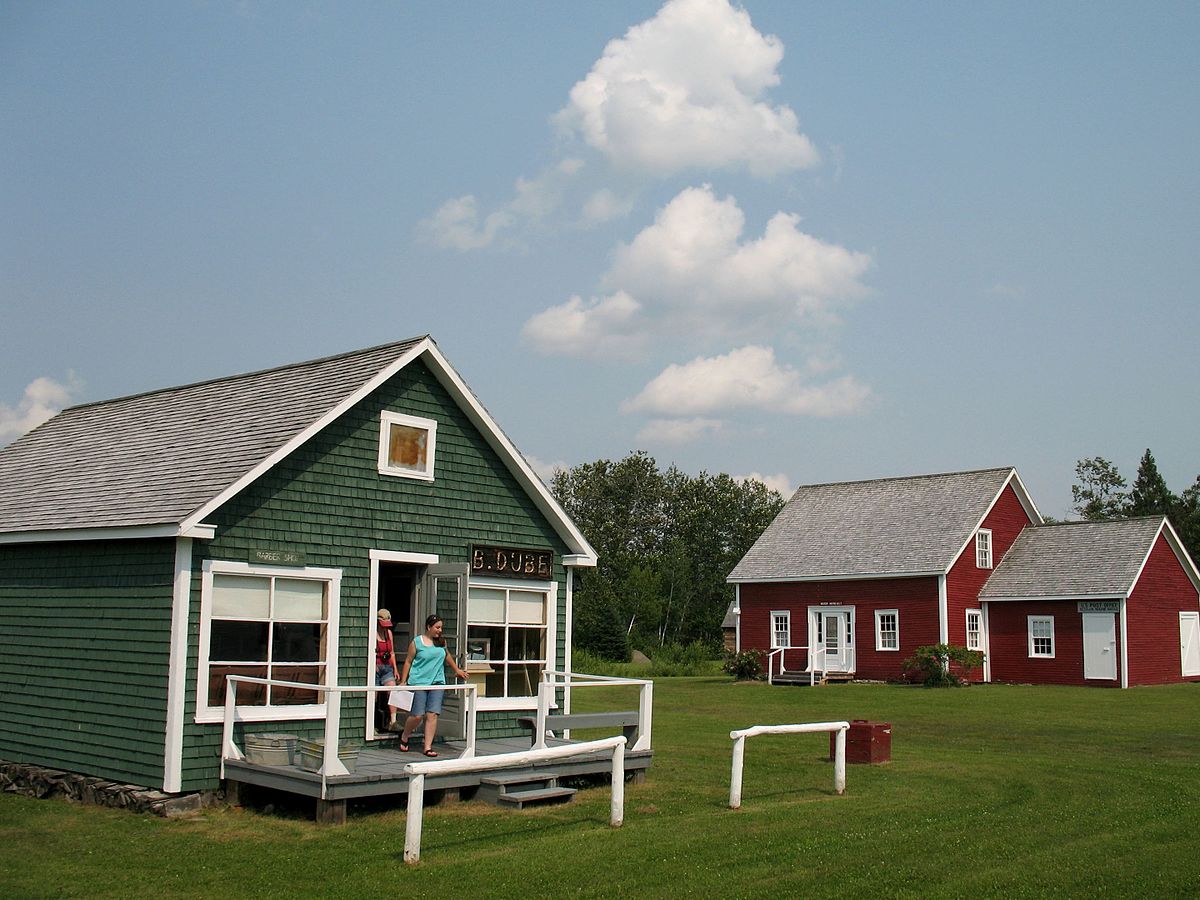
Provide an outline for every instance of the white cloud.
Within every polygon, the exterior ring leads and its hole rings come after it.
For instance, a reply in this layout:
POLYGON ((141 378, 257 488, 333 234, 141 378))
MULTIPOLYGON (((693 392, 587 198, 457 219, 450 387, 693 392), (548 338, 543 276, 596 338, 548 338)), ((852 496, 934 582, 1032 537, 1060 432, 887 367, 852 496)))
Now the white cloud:
POLYGON ((628 215, 632 210, 634 203, 634 197, 621 197, 608 188, 601 188, 595 192, 585 201, 582 211, 583 218, 586 222, 597 223, 605 222, 628 215))
POLYGON ((635 437, 635 441, 649 443, 671 443, 676 444, 689 443, 702 438, 720 433, 724 428, 724 422, 717 419, 698 417, 686 419, 654 419, 647 422, 635 437))
POLYGON ((526 453, 524 457, 539 478, 548 486, 552 485, 555 473, 561 470, 565 471, 570 469, 569 464, 561 460, 553 462, 548 462, 540 458, 526 453))
POLYGON ((580 296, 573 296, 565 303, 545 310, 529 319, 521 330, 523 338, 542 352, 555 355, 628 358, 640 349, 645 336, 638 332, 637 320, 640 304, 625 292, 619 291, 614 294, 585 301, 580 296))
POLYGON ((0 405, 0 445, 6 444, 46 421, 67 405, 79 391, 81 385, 74 373, 69 373, 67 383, 61 383, 47 377, 39 377, 25 387, 22 397, 15 406, 0 405))
POLYGON ((770 489, 776 491, 785 499, 789 499, 795 490, 790 478, 784 473, 779 473, 772 475, 766 475, 756 472, 752 472, 748 475, 735 477, 737 481, 754 480, 760 482, 770 489))
POLYGON ((623 411, 684 417, 735 409, 756 409, 796 415, 831 416, 850 414, 861 410, 871 394, 869 388, 850 376, 819 384, 808 384, 799 370, 777 362, 772 348, 751 345, 714 357, 698 357, 687 363, 670 365, 643 388, 638 395, 622 404, 623 411))
POLYGON ((820 157, 808 138, 799 132, 796 114, 786 106, 771 106, 761 98, 780 81, 777 69, 785 51, 779 38, 756 31, 747 12, 724 0, 669 0, 652 19, 630 28, 624 36, 609 43, 586 77, 572 88, 569 102, 556 116, 562 128, 577 134, 617 166, 665 175, 693 168, 709 169, 744 165, 754 174, 767 175, 816 165, 820 157))

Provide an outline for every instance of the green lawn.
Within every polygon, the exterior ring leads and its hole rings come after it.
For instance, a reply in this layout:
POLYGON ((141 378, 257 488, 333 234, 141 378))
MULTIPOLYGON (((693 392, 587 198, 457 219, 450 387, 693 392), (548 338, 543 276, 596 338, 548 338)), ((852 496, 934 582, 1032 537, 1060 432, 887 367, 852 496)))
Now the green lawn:
MULTIPOLYGON (((421 865, 402 865, 403 807, 354 813, 345 828, 320 828, 307 819, 234 809, 213 809, 192 820, 169 821, 54 801, 0 795, 0 896, 555 896, 703 895, 906 896, 1199 896, 1200 877, 1200 685, 1128 690, 992 686, 940 691, 877 685, 783 688, 731 683, 725 678, 662 679, 655 685, 655 762, 644 785, 627 786, 624 828, 607 828, 608 787, 585 790, 571 805, 515 813, 477 804, 444 804, 426 811, 421 865), (834 796, 824 734, 750 738, 741 811, 727 810, 732 730, 751 725, 866 717, 893 722, 893 763, 882 767, 849 766, 847 795, 834 796)), ((592 688, 578 698, 608 708, 629 705, 592 688)))

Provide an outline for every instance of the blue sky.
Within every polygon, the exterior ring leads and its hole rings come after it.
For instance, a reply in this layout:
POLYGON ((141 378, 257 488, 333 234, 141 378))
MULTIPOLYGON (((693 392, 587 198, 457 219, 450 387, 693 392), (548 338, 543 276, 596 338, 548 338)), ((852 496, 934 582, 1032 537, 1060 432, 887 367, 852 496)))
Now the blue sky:
POLYGON ((1147 446, 1177 492, 1200 472, 1196 369, 1199 269, 1200 5, 1192 3, 798 3, 773 0, 506 4, 210 2, 0 3, 0 444, 59 407, 307 359, 429 332, 519 446, 542 467, 618 457, 637 447, 692 472, 758 473, 775 486, 1015 464, 1046 514, 1067 515, 1075 460, 1104 454, 1131 478, 1147 446))

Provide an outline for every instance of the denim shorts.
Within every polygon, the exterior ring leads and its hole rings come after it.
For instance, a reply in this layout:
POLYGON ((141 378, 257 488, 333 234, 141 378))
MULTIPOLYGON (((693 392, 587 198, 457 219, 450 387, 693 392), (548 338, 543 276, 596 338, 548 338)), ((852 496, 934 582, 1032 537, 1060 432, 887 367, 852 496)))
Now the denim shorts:
POLYGON ((420 716, 426 713, 440 714, 442 710, 445 690, 418 691, 413 692, 414 698, 411 710, 409 712, 409 716, 420 716))
POLYGON ((395 684, 397 680, 393 668, 390 664, 377 664, 376 673, 376 680, 377 686, 381 686, 391 684, 395 684))

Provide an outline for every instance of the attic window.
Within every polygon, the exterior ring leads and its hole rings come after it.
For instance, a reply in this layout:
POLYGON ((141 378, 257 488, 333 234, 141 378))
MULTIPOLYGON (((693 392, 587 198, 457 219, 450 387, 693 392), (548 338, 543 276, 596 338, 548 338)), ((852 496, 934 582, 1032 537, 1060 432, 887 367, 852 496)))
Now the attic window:
POLYGON ((992 544, 992 532, 988 529, 979 529, 976 535, 976 553, 977 567, 981 569, 990 569, 993 567, 992 544))
POLYGON ((434 463, 437 423, 433 420, 410 416, 384 410, 381 415, 378 469, 380 474, 432 481, 434 477, 434 463))

